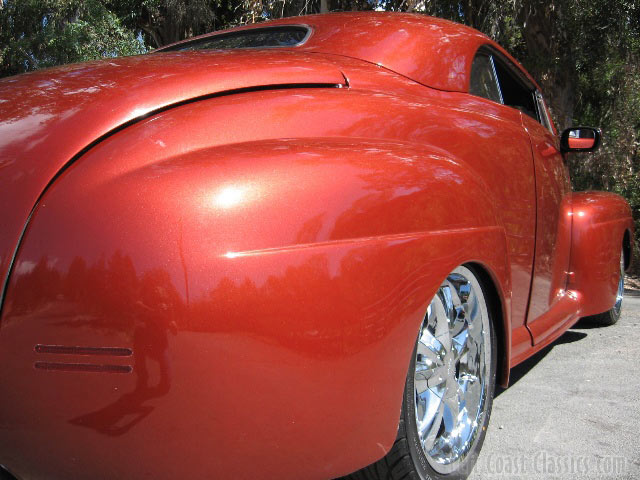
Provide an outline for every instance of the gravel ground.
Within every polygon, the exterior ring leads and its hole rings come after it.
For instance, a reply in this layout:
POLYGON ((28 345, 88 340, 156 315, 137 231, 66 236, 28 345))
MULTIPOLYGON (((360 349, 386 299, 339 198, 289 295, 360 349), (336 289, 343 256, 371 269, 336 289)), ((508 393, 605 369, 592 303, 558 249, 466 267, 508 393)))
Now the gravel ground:
POLYGON ((635 289, 626 291, 622 316, 617 325, 599 328, 582 320, 554 343, 513 370, 510 388, 497 392, 489 428, 482 451, 470 480, 499 479, 636 479, 640 478, 640 376, 637 371, 640 360, 640 293, 635 289))

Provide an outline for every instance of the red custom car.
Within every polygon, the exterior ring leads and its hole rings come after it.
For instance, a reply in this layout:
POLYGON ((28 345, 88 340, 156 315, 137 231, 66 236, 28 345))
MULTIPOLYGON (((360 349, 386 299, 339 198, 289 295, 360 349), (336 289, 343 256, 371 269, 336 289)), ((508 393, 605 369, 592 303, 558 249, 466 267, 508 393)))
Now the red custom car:
POLYGON ((565 153, 597 148, 601 132, 581 126, 557 135, 536 82, 508 53, 481 33, 447 21, 410 14, 357 13, 299 17, 239 28, 186 41, 147 55, 66 66, 0 80, 0 276, 2 288, 0 330, 0 463, 18 479, 132 478, 327 479, 357 471, 365 478, 463 478, 473 466, 488 426, 495 384, 508 385, 509 369, 554 340, 582 316, 593 315, 610 324, 620 316, 624 271, 631 259, 632 220, 625 200, 609 193, 571 193, 565 153))

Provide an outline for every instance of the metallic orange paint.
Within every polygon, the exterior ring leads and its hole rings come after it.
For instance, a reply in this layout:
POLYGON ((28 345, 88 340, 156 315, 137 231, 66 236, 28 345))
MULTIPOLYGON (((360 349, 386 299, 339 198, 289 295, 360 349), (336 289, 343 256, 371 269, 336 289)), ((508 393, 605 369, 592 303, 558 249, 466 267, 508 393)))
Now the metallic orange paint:
MULTIPOLYGON (((303 45, 291 49, 299 51, 330 54, 360 59, 400 74, 432 88, 445 91, 468 92, 472 60, 480 46, 489 45, 516 65, 520 64, 501 47, 477 30, 449 21, 420 14, 392 14, 392 22, 389 13, 367 12, 343 12, 275 20, 264 24, 241 27, 234 30, 277 25, 298 24, 306 25, 312 28, 312 34, 303 45)), ((536 86, 535 80, 522 68, 524 75, 536 86)), ((204 39, 216 33, 199 36, 204 39)))
POLYGON ((569 289, 578 293, 581 301, 581 316, 592 315, 608 310, 615 301, 619 275, 619 256, 610 253, 621 249, 625 231, 630 232, 633 227, 630 208, 627 202, 618 195, 604 192, 583 192, 574 194, 572 200, 572 244, 569 289))
POLYGON ((95 141, 122 125, 171 105, 209 95, 264 85, 303 84, 314 83, 343 84, 344 78, 337 66, 311 55, 249 51, 220 54, 170 54, 130 57, 67 66, 0 80, 0 205, 3 226, 0 230, 0 277, 6 277, 22 229, 32 208, 50 181, 67 163, 95 141), (197 61, 198 68, 192 68, 197 61))
POLYGON ((593 147, 595 143, 595 138, 569 138, 568 143, 570 148, 581 149, 588 149, 593 147))
POLYGON ((613 305, 622 235, 632 228, 628 206, 620 197, 604 193, 571 194, 566 166, 557 149, 557 137, 517 110, 466 94, 470 61, 479 46, 493 43, 476 32, 438 20, 408 15, 359 14, 318 16, 277 21, 310 24, 315 32, 301 48, 263 51, 164 53, 64 67, 0 81, 0 148, 1 279, 7 281, 0 322, 0 464, 28 478, 169 478, 178 476, 228 478, 327 478, 343 475, 381 458, 395 439, 404 382, 418 328, 430 299, 448 273, 460 263, 474 263, 492 280, 501 324, 502 383, 507 384, 509 368, 558 336, 581 315, 606 310, 613 305), (398 51, 405 34, 418 35, 415 47, 398 51), (366 41, 381 40, 375 52, 366 41))
POLYGON ((570 230, 567 226, 567 217, 563 214, 571 197, 571 188, 568 168, 560 152, 557 138, 548 130, 535 120, 525 115, 522 119, 531 139, 535 163, 536 201, 536 237, 534 273, 532 281, 527 322, 529 326, 548 311, 552 309, 560 294, 566 290, 566 272, 568 271, 571 239, 570 230))

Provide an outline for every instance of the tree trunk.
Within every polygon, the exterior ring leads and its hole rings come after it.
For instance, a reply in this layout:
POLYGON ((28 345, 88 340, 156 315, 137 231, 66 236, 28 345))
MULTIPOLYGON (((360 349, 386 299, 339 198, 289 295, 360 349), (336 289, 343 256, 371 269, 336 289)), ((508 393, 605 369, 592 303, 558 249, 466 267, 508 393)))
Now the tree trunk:
POLYGON ((558 128, 563 129, 571 124, 573 115, 575 100, 575 86, 578 80, 571 47, 563 24, 562 7, 560 2, 545 2, 538 0, 532 0, 523 4, 518 14, 518 22, 524 26, 522 31, 528 54, 527 68, 538 82, 542 89, 558 128))

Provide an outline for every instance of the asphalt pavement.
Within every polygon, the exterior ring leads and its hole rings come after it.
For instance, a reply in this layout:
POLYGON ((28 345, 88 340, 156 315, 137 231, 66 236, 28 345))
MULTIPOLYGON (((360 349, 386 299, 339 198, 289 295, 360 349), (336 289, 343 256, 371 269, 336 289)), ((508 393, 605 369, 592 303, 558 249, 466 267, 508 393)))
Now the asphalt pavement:
POLYGON ((621 319, 614 326, 598 327, 582 320, 551 345, 511 371, 511 387, 497 392, 485 442, 470 480, 503 479, 640 479, 640 296, 633 296, 633 292, 626 292, 621 319))

